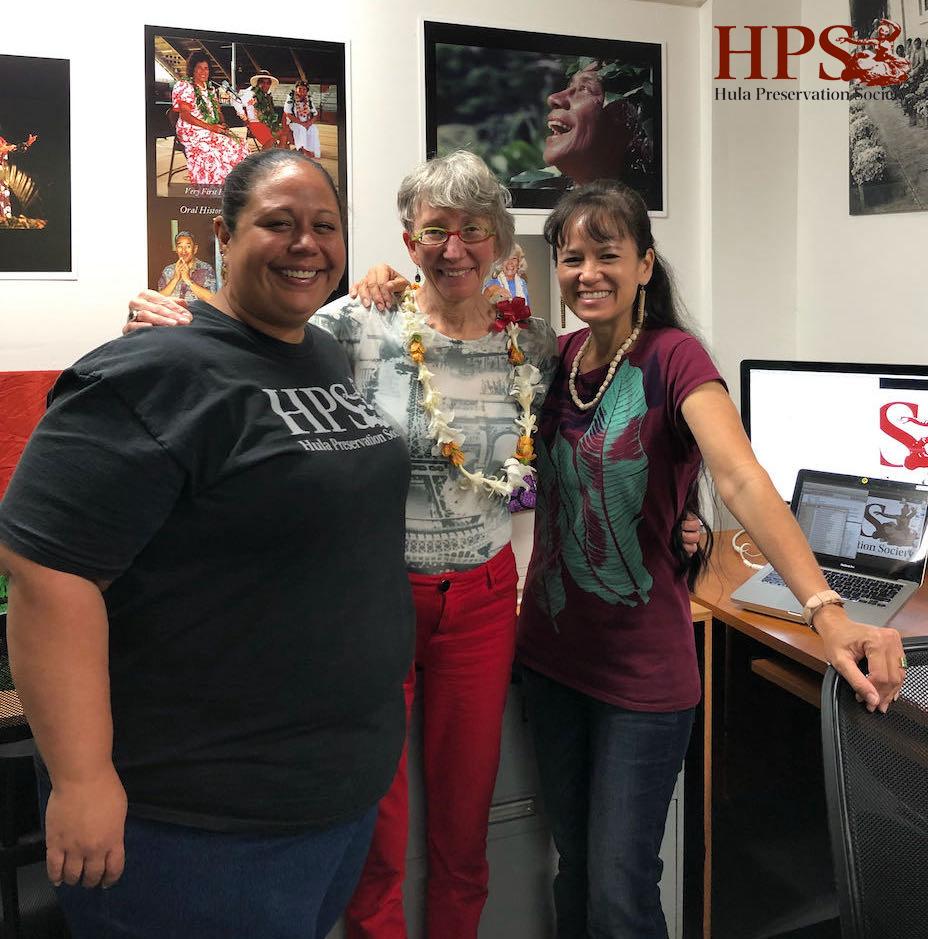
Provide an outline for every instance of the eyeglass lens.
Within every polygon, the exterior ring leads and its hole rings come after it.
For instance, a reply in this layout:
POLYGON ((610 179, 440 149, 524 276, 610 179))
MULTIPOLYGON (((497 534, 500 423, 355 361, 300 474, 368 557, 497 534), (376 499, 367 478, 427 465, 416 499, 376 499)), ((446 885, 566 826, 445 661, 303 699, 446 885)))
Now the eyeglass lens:
POLYGON ((435 246, 445 243, 451 235, 457 235, 463 243, 476 243, 486 240, 492 235, 491 231, 482 226, 468 226, 461 230, 454 231, 436 227, 423 228, 418 235, 418 239, 422 244, 435 246))

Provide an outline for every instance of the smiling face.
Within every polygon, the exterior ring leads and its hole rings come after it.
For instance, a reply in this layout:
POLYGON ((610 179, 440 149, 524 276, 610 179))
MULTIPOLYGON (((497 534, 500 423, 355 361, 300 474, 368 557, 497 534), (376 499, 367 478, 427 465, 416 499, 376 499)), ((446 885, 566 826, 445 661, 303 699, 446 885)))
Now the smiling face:
POLYGON ((201 60, 194 66, 193 75, 193 79, 196 85, 204 86, 208 81, 210 74, 210 69, 208 64, 205 60, 201 60))
POLYGON ((546 164, 555 166, 578 184, 584 184, 598 178, 616 177, 631 135, 623 122, 612 120, 604 107, 605 97, 603 86, 597 75, 599 64, 594 62, 589 67, 574 74, 569 81, 566 88, 549 96, 548 126, 550 133, 545 142, 543 157, 546 164))
POLYGON ((517 255, 513 255, 505 260, 502 266, 502 269, 508 279, 514 279, 519 272, 521 258, 517 255))
POLYGON ((632 309, 639 287, 650 282, 655 254, 649 247, 642 257, 634 240, 616 227, 605 241, 594 239, 588 232, 582 215, 565 227, 564 241, 558 245, 556 271, 561 293, 568 307, 582 320, 591 326, 611 326, 628 331, 631 327, 633 313, 632 309))
MULTIPOLYGON (((443 245, 429 246, 413 242, 410 234, 404 231, 404 239, 411 259, 421 270, 428 284, 447 302, 458 302, 480 296, 483 284, 497 256, 496 238, 492 237, 478 243, 466 244, 453 234, 443 245)), ((418 208, 413 221, 413 232, 430 226, 457 231, 469 225, 480 225, 489 230, 494 229, 488 216, 473 215, 456 210, 425 205, 418 208)))
POLYGON ((223 294, 233 316, 274 337, 292 342, 302 341, 306 321, 322 305, 337 286, 345 267, 346 255, 338 203, 329 185, 320 172, 304 162, 294 160, 275 167, 257 179, 248 201, 240 212, 234 233, 230 233, 220 218, 216 222, 217 237, 225 248, 229 274, 223 294))
POLYGON ((257 86, 263 93, 268 93, 271 87, 272 81, 268 78, 260 78, 257 82, 257 86))
POLYGON ((298 84, 295 88, 295 96, 299 99, 305 99, 308 94, 308 87, 304 84, 298 84))
POLYGON ((175 245, 175 249, 179 260, 184 262, 190 264, 195 256, 197 251, 197 246, 190 237, 184 235, 177 238, 175 245))

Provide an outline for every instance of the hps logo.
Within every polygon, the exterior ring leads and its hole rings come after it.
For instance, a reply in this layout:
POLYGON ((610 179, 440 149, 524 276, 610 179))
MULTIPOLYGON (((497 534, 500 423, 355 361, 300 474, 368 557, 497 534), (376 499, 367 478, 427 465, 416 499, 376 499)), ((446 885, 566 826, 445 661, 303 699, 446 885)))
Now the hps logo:
POLYGON ((760 26, 718 26, 719 70, 715 78, 719 80, 733 80, 732 56, 748 56, 751 70, 739 78, 750 80, 791 80, 799 77, 790 72, 791 60, 812 52, 817 46, 824 55, 837 61, 840 66, 819 61, 818 75, 820 79, 834 81, 858 81, 864 85, 879 86, 899 84, 907 78, 910 64, 901 45, 894 48, 902 29, 893 21, 882 19, 870 37, 856 37, 854 27, 842 24, 828 25, 817 34, 809 27, 798 25, 760 26), (776 36, 775 63, 763 62, 762 42, 764 30, 772 30, 776 36), (746 46, 733 47, 734 42, 746 42, 746 46), (732 37, 738 30, 741 37, 732 37))

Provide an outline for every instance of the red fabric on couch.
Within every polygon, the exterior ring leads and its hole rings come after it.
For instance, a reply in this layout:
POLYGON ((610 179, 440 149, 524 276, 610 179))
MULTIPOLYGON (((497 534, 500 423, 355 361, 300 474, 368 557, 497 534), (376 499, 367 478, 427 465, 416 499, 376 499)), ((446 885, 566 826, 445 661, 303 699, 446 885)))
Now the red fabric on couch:
POLYGON ((47 394, 60 373, 59 371, 10 371, 0 373, 0 499, 4 493, 28 438, 45 411, 47 394))

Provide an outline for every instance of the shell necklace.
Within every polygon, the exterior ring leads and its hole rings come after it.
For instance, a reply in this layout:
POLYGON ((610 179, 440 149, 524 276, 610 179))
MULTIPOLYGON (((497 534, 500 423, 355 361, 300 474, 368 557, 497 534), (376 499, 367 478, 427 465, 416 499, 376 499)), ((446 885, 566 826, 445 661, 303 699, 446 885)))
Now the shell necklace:
POLYGON ((592 332, 587 336, 574 358, 568 381, 570 396, 575 406, 582 411, 587 411, 593 408, 598 404, 611 382, 622 358, 638 338, 644 322, 645 290, 641 288, 639 298, 638 313, 635 325, 628 337, 621 345, 610 363, 607 373, 596 394, 590 402, 583 402, 580 398, 576 388, 576 378, 581 360, 592 339, 592 332))

